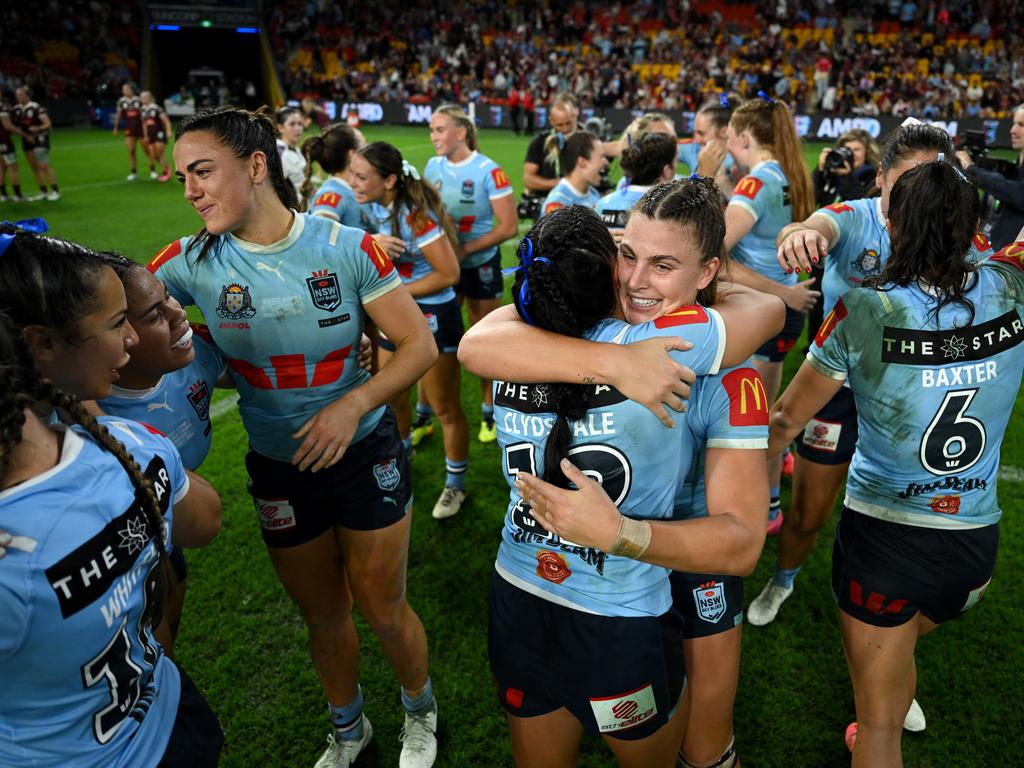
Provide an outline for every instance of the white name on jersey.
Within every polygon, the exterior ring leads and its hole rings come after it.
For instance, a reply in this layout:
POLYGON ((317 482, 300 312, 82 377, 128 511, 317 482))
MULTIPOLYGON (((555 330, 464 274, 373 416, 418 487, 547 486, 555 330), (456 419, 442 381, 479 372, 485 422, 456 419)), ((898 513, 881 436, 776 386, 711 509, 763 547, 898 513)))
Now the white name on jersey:
MULTIPOLYGON (((549 433, 553 422, 553 417, 532 415, 515 412, 506 412, 504 415, 503 428, 507 433, 526 437, 543 438, 549 433)), ((573 438, 616 434, 613 412, 588 412, 582 420, 570 423, 573 438)))
POLYGON ((926 388, 971 385, 997 378, 997 362, 993 360, 987 360, 971 365, 959 366, 954 368, 926 369, 921 370, 921 385, 926 388))

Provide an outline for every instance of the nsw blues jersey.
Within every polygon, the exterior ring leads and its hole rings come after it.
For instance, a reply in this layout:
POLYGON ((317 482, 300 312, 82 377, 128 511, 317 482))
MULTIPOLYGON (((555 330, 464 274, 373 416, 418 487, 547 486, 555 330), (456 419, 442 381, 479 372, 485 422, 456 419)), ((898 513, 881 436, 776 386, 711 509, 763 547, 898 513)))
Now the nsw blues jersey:
MULTIPOLYGON (((463 244, 477 239, 494 229, 492 201, 513 195, 513 189, 508 176, 494 161, 474 150, 468 158, 458 163, 451 162, 447 157, 435 156, 428 161, 423 176, 438 188, 446 208, 454 220, 459 241, 463 244)), ((463 269, 480 266, 494 256, 499 247, 493 247, 468 255, 462 262, 463 269)))
POLYGON ((595 208, 596 212, 600 215, 603 222, 611 229, 625 228, 628 210, 646 193, 650 186, 635 186, 628 183, 600 198, 595 208))
POLYGON ((775 239, 781 229, 792 222, 792 211, 788 181, 776 161, 763 161, 754 166, 748 174, 736 184, 728 205, 741 207, 753 217, 754 224, 751 230, 734 246, 730 255, 743 265, 777 282, 788 285, 794 284, 798 279, 796 274, 787 274, 777 262, 775 239))
POLYGON ((562 178, 558 183, 549 193, 545 199, 542 208, 542 215, 549 213, 559 208, 577 204, 594 209, 600 199, 600 195, 595 188, 588 186, 587 190, 581 193, 572 186, 566 179, 562 178))
POLYGON ((716 448, 746 450, 766 450, 768 443, 768 427, 769 419, 767 394, 761 377, 748 361, 744 365, 723 370, 715 375, 698 378, 691 391, 685 427, 681 434, 684 444, 684 453, 692 457, 690 461, 684 461, 674 504, 673 518, 688 519, 708 516, 704 480, 705 460, 705 448, 716 448))
POLYGON ((338 221, 345 226, 354 227, 376 234, 376 224, 370 211, 369 204, 361 204, 357 202, 351 186, 341 178, 330 176, 313 195, 309 209, 309 213, 338 221))
MULTIPOLYGON (((408 284, 421 279, 432 272, 433 268, 422 252, 423 248, 441 238, 446 237, 444 230, 433 215, 427 211, 424 224, 415 229, 411 213, 403 207, 398 214, 399 232, 392 232, 391 209, 377 203, 371 203, 371 210, 379 233, 399 237, 404 241, 405 251, 395 259, 395 266, 402 282, 408 284)), ((433 304, 449 302, 455 299, 454 287, 447 287, 430 295, 414 297, 418 303, 433 304)))
MULTIPOLYGON (((505 477, 512 489, 496 563, 497 572, 511 583, 542 598, 583 611, 612 616, 658 616, 668 610, 671 600, 665 568, 583 547, 546 532, 532 516, 514 488, 516 472, 542 473, 546 443, 553 420, 549 386, 494 382, 495 422, 503 455, 505 477)), ((569 424, 572 435, 570 457, 576 465, 602 483, 604 490, 625 516, 669 519, 684 447, 676 431, 667 430, 650 411, 609 387, 598 384, 594 389, 586 418, 569 424)), ((591 340, 624 344, 658 336, 678 336, 694 342, 692 351, 671 353, 699 375, 717 372, 724 352, 725 330, 717 312, 690 305, 647 324, 632 326, 616 320, 602 321, 586 335, 591 340)), ((682 428, 686 416, 673 414, 682 428)))
MULTIPOLYGON (((816 211, 813 215, 825 218, 829 223, 835 235, 831 249, 825 258, 822 284, 823 302, 823 314, 827 315, 841 296, 867 278, 877 275, 889 258, 890 244, 889 236, 881 210, 880 197, 832 204, 816 211)), ((977 264, 992 256, 991 247, 984 235, 977 234, 967 258, 977 264)))
POLYGON ((196 356, 188 366, 164 375, 155 386, 147 390, 133 390, 114 385, 110 396, 98 401, 99 407, 107 414, 145 423, 154 427, 168 437, 178 450, 186 469, 196 470, 206 457, 212 443, 212 426, 210 418, 211 397, 218 380, 225 370, 225 363, 204 326, 193 326, 192 340, 196 356))
MULTIPOLYGON (((131 768, 156 765, 165 750, 178 707, 181 677, 153 638, 148 620, 158 558, 154 527, 136 498, 134 486, 119 462, 77 426, 65 429, 59 462, 52 469, 0 493, 0 528, 16 537, 0 567, 0 670, 4 689, 0 701, 0 765, 75 768, 131 768)), ((167 523, 171 522, 173 505, 187 493, 188 481, 172 443, 136 423, 103 416, 100 421, 131 452, 153 484, 167 523)))
MULTIPOLYGON (((691 138, 679 140, 678 147, 677 162, 686 165, 691 173, 696 173, 698 166, 698 155, 702 147, 701 145, 691 138)), ((723 169, 728 172, 733 168, 735 162, 731 154, 726 153, 722 163, 723 169)))
POLYGON ((935 298, 916 285, 884 291, 853 289, 840 299, 822 325, 808 356, 808 362, 823 375, 848 380, 857 403, 859 438, 848 476, 846 505, 856 511, 892 521, 925 527, 952 528, 992 524, 999 520, 996 485, 1000 446, 1020 383, 1024 357, 1024 329, 1020 314, 1024 298, 1024 271, 999 265, 983 266, 970 275, 966 296, 977 310, 973 322, 962 304, 947 305, 934 317, 935 298))
MULTIPOLYGON (((299 443, 290 436, 318 411, 370 378, 356 363, 365 315, 363 306, 400 286, 396 269, 382 248, 366 233, 320 217, 297 213, 289 234, 279 242, 263 247, 225 234, 202 261, 197 263, 198 249, 187 250, 191 238, 182 238, 165 247, 147 266, 182 305, 196 305, 210 324, 210 332, 232 373, 240 394, 239 409, 253 449, 272 459, 289 462, 299 443)), ((351 442, 355 442, 375 428, 383 412, 383 405, 363 416, 351 442)))

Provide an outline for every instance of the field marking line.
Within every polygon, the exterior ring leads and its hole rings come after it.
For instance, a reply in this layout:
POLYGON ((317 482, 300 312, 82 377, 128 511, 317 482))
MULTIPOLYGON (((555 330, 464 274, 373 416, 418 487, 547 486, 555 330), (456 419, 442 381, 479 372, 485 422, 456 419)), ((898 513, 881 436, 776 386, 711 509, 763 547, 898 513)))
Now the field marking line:
POLYGON ((1000 466, 998 476, 999 480, 1014 483, 1024 483, 1024 468, 1003 465, 1005 466, 1000 466))
POLYGON ((237 405, 239 398, 237 390, 229 393, 224 397, 213 403, 210 409, 210 419, 214 421, 218 420, 228 413, 237 409, 237 405))

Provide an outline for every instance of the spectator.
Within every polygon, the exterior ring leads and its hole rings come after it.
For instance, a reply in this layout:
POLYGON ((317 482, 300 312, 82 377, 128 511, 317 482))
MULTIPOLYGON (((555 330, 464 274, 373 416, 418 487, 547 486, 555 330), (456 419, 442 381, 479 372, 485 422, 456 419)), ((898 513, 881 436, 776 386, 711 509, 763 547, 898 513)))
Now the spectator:
POLYGON ((958 155, 968 174, 982 190, 996 199, 995 215, 991 222, 990 240, 994 250, 998 250, 1015 241, 1024 224, 1024 104, 1019 104, 1015 110, 1011 132, 1012 147, 1019 151, 1016 176, 1012 178, 1007 177, 997 171, 979 167, 967 152, 959 151, 958 155))

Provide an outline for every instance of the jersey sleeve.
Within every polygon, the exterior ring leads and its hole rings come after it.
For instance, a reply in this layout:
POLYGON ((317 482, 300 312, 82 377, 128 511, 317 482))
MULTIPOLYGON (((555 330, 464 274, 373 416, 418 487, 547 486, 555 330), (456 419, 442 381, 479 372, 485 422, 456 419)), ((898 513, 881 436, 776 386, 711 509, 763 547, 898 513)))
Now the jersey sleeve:
POLYGON ((983 267, 997 271, 1003 278, 1009 292, 1014 296, 1018 311, 1024 310, 1024 241, 1009 244, 985 262, 983 267))
POLYGON ((542 215, 545 215, 565 206, 565 202, 556 186, 548 195, 545 199, 542 208, 542 215))
POLYGON ((196 304, 191 291, 191 273, 184 250, 187 246, 188 239, 182 238, 172 242, 159 251, 146 266, 146 269, 163 282, 168 292, 183 306, 190 306, 196 304))
POLYGON ((424 167, 423 178, 430 183, 436 188, 440 188, 440 178, 441 174, 440 165, 440 157, 435 156, 429 159, 424 167))
POLYGON ((510 179, 501 167, 495 165, 487 171, 484 182, 484 186, 488 197, 491 200, 499 199, 513 194, 514 192, 510 179))
POLYGON ((361 301, 364 305, 387 293, 401 285, 401 281, 397 270, 385 251, 369 234, 358 230, 349 230, 362 238, 349 241, 356 251, 355 258, 347 258, 339 254, 340 258, 352 267, 355 286, 361 301))
POLYGON ((336 221, 341 221, 343 210, 344 200, 340 192, 321 188, 314 196, 312 204, 309 209, 309 213, 336 221))
POLYGON ((759 373, 751 365, 734 368, 703 380, 695 413, 691 413, 690 418, 696 418, 703 423, 706 447, 748 450, 766 449, 768 444, 768 430, 769 418, 767 393, 759 373))
POLYGON ((831 249, 837 250, 841 247, 850 228, 849 224, 852 220, 851 215, 855 211, 852 207, 844 203, 835 203, 817 210, 811 215, 826 221, 833 233, 831 249))
POLYGON ((670 352, 677 362, 690 368, 699 376, 716 374, 720 368, 725 348, 726 334, 724 322, 717 311, 697 305, 688 305, 648 323, 631 327, 626 337, 628 341, 638 341, 653 337, 679 337, 693 344, 690 350, 670 352))
POLYGON ((697 157, 700 150, 700 146, 694 139, 683 139, 678 142, 677 161, 679 163, 685 164, 691 172, 696 172, 697 168, 697 157))
MULTIPOLYGON (((30 625, 32 609, 21 587, 29 583, 29 579, 20 579, 16 585, 13 578, 0 578, 0 605, 4 606, 0 613, 0 659, 12 656, 23 644, 30 625)), ((8 562, 7 567, 13 572, 9 576, 21 573, 21 569, 8 562)), ((7 558, 23 557, 21 552, 8 552, 7 558)))
POLYGON ((845 381, 849 373, 849 352, 846 339, 854 322, 850 318, 847 302, 853 303, 856 310, 858 296, 852 291, 838 300, 830 313, 823 321, 807 354, 807 362, 821 374, 829 378, 845 381))
POLYGON ((972 243, 966 258, 970 262, 976 264, 981 264, 993 257, 994 252, 990 242, 986 236, 982 233, 978 231, 972 239, 972 243))
POLYGON ((728 206, 737 206, 748 212, 753 218, 755 223, 768 211, 770 191, 763 179, 753 175, 748 175, 740 180, 736 185, 730 198, 728 206))
POLYGON ((193 341, 196 352, 195 361, 200 367, 203 379, 213 387, 228 367, 219 349, 214 342, 207 326, 200 324, 193 324, 193 341))

